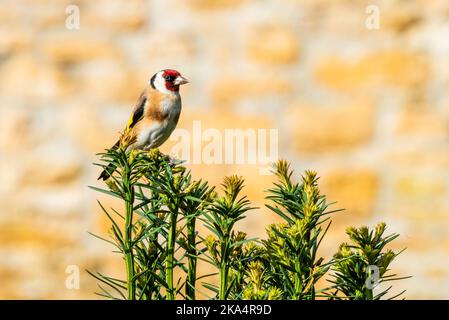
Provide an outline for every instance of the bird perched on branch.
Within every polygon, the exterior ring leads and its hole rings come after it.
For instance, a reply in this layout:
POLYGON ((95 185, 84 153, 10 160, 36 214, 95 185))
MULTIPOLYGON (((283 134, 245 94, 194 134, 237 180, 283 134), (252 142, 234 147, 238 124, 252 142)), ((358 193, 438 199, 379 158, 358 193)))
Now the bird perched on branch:
MULTIPOLYGON (((179 93, 179 86, 188 83, 188 80, 182 76, 178 71, 170 69, 165 69, 158 72, 151 77, 147 85, 141 94, 134 109, 126 127, 121 137, 113 147, 114 148, 121 146, 125 147, 129 150, 134 149, 138 149, 147 150, 159 147, 166 141, 176 127, 181 111, 181 97, 179 93)), ((98 179, 107 180, 114 171, 116 167, 111 163, 100 175, 98 179)))

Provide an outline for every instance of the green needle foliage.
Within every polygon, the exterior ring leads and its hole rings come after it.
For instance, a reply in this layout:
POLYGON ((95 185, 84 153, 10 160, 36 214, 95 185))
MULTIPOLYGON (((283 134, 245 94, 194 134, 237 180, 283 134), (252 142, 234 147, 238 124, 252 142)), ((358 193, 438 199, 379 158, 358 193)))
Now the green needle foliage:
POLYGON ((114 251, 122 257, 125 268, 125 276, 119 279, 96 272, 87 271, 99 281, 99 295, 111 299, 146 300, 198 299, 197 293, 207 294, 210 299, 231 300, 273 300, 280 299, 311 300, 323 297, 330 299, 381 299, 389 289, 375 294, 375 286, 370 285, 379 270, 374 284, 401 279, 388 274, 388 266, 397 255, 384 247, 398 236, 382 236, 386 225, 380 224, 373 232, 364 227, 359 229, 349 228, 348 233, 354 244, 341 246, 338 252, 327 263, 319 253, 319 248, 331 224, 331 214, 340 210, 330 210, 325 196, 320 193, 316 172, 308 171, 296 183, 292 177, 293 173, 286 161, 279 161, 275 169, 278 180, 268 192, 267 199, 271 202, 265 206, 281 218, 281 222, 268 226, 265 239, 248 239, 247 234, 237 229, 237 225, 253 208, 246 196, 241 196, 244 180, 237 176, 225 177, 222 186, 222 191, 219 195, 207 182, 193 179, 189 170, 155 149, 150 151, 127 151, 117 147, 100 154, 101 162, 97 165, 111 173, 105 188, 90 187, 94 190, 119 199, 122 203, 121 209, 107 208, 98 203, 111 224, 109 239, 94 235, 116 247, 114 251), (215 271, 209 274, 198 275, 198 263, 209 263, 215 271), (329 287, 320 289, 316 283, 331 271, 332 278, 329 282, 329 287), (198 231, 199 223, 210 233, 201 235, 198 231), (212 276, 219 276, 215 282, 212 276), (204 293, 200 287, 208 290, 204 293))
MULTIPOLYGON (((386 228, 385 223, 379 223, 374 230, 370 230, 367 226, 363 226, 357 229, 352 227, 347 229, 347 233, 351 241, 351 244, 343 243, 335 255, 336 262, 333 266, 334 273, 331 282, 335 284, 337 289, 334 295, 338 298, 361 300, 377 300, 383 297, 388 293, 392 286, 382 289, 382 283, 408 278, 408 277, 399 278, 394 274, 388 274, 390 264, 401 252, 396 253, 391 250, 386 250, 385 246, 399 236, 398 234, 383 236, 386 228), (340 292, 343 296, 337 296, 340 292), (379 289, 377 294, 375 289, 379 289)), ((390 298, 391 299, 400 296, 402 292, 390 298)))
POLYGON ((206 227, 214 234, 206 240, 207 249, 211 254, 210 258, 213 265, 217 267, 219 271, 219 286, 218 291, 209 284, 209 288, 218 293, 218 299, 223 300, 228 299, 231 292, 238 279, 236 275, 232 275, 231 270, 232 263, 238 263, 239 260, 236 253, 241 249, 242 245, 246 242, 246 234, 240 232, 236 234, 233 229, 237 221, 246 217, 244 215, 247 211, 252 209, 249 205, 249 201, 244 197, 238 199, 238 196, 243 187, 243 181, 242 177, 232 176, 224 179, 223 185, 224 195, 215 199, 208 208, 208 211, 203 214, 203 219, 206 227))
POLYGON ((269 273, 270 281, 278 285, 283 293, 282 299, 305 300, 312 300, 316 298, 317 291, 315 287, 318 280, 329 270, 331 263, 322 264, 324 259, 318 256, 318 250, 322 240, 331 225, 329 214, 336 211, 329 211, 325 196, 321 195, 317 183, 316 172, 307 171, 299 184, 291 179, 293 174, 286 161, 279 161, 276 170, 278 181, 273 189, 270 189, 268 198, 275 204, 266 206, 282 218, 285 222, 267 227, 268 239, 263 241, 266 259, 265 266, 265 271, 269 273))

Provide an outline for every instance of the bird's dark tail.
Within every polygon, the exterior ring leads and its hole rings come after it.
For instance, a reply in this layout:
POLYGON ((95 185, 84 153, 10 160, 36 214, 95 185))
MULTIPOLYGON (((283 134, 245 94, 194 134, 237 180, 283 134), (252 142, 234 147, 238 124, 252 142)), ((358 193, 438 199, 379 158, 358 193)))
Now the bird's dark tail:
POLYGON ((106 167, 107 168, 103 170, 98 178, 99 181, 101 179, 105 181, 106 180, 113 174, 116 168, 116 166, 112 164, 110 164, 106 167))
MULTIPOLYGON (((116 169, 116 165, 110 163, 101 173, 97 180, 99 180, 101 179, 105 181, 106 180, 113 174, 116 169)), ((120 143, 120 139, 119 141, 117 141, 111 149, 115 149, 119 147, 120 143)))

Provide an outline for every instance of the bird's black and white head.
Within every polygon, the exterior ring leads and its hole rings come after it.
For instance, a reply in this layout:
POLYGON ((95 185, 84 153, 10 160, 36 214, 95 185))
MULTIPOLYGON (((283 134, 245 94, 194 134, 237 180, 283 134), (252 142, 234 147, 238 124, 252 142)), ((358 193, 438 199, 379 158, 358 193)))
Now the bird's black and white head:
POLYGON ((181 75, 178 71, 171 69, 164 69, 154 74, 150 80, 150 85, 155 89, 163 93, 178 93, 180 85, 188 83, 189 81, 181 75))

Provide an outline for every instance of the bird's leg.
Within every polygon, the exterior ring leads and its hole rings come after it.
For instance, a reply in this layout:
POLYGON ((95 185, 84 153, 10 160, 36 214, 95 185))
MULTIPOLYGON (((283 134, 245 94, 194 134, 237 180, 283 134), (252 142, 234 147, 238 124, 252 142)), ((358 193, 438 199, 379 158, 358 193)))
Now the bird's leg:
POLYGON ((185 161, 175 158, 174 156, 168 155, 167 155, 169 162, 169 163, 171 166, 175 166, 183 163, 185 161))
POLYGON ((160 152, 158 148, 157 148, 146 147, 142 149, 147 153, 149 157, 153 159, 158 158, 159 158, 160 155, 165 161, 168 161, 168 164, 172 167, 174 167, 185 162, 185 161, 178 159, 173 156, 164 154, 160 152))

